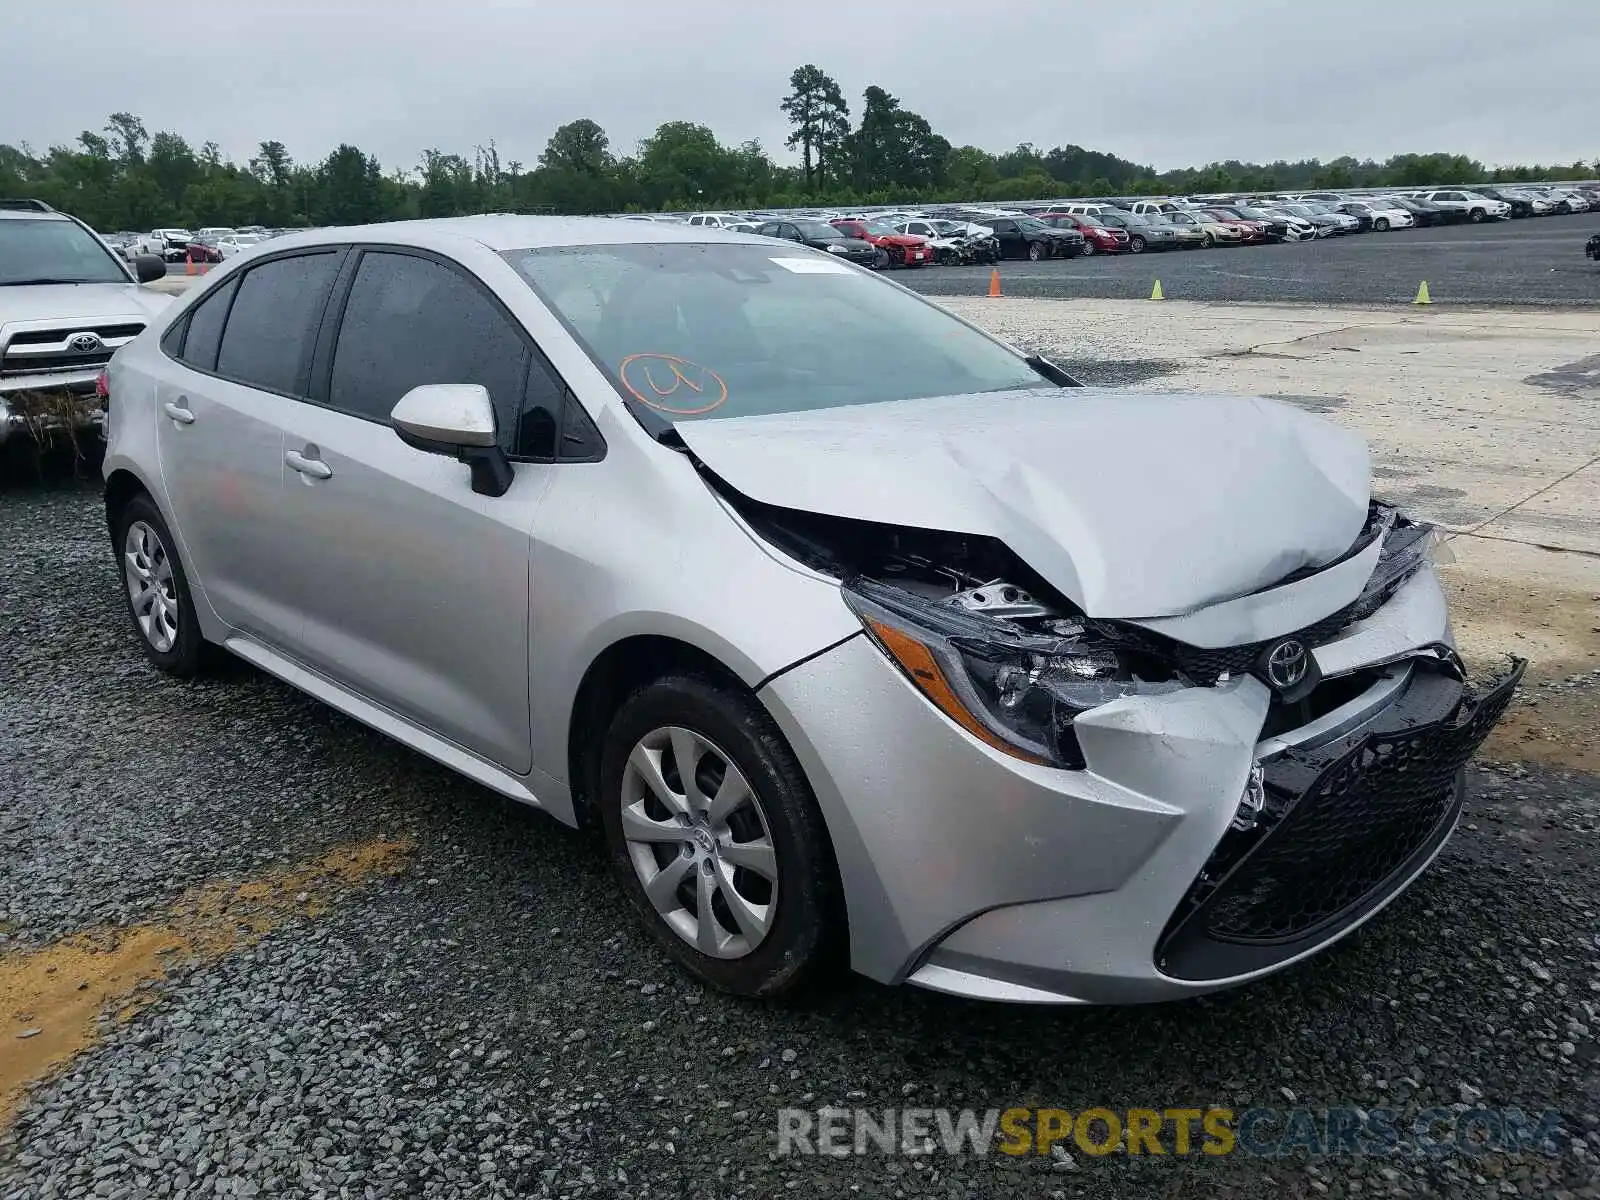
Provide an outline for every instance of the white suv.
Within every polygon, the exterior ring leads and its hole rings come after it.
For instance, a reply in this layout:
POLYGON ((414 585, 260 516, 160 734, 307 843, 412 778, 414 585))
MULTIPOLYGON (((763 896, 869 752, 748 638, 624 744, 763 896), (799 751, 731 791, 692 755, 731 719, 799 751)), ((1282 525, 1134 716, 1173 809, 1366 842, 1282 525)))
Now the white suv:
POLYGON ((165 265, 154 256, 137 255, 127 264, 83 223, 36 200, 0 201, 0 443, 13 436, 98 425, 104 416, 94 397, 97 379, 117 349, 134 339, 171 299, 139 285, 165 276, 165 265))
POLYGON ((1420 194, 1419 198, 1429 202, 1443 210, 1448 216, 1479 223, 1489 218, 1510 219, 1511 205, 1503 201, 1495 200, 1466 190, 1440 190, 1420 194))

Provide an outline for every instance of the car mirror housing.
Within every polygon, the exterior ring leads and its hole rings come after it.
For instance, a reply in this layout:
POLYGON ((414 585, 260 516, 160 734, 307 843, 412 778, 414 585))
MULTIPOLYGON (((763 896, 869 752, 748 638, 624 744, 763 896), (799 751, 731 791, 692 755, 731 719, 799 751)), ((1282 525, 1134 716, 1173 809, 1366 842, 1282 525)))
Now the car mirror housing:
POLYGON ((495 413, 488 391, 478 384, 427 384, 410 389, 391 410, 391 422, 402 442, 424 452, 453 456, 471 468, 473 492, 497 497, 506 493, 515 477, 512 468, 498 442, 495 413))
POLYGON ((139 283, 144 284, 165 278, 166 268, 164 261, 160 257, 149 254, 135 254, 133 258, 133 264, 136 277, 139 283))

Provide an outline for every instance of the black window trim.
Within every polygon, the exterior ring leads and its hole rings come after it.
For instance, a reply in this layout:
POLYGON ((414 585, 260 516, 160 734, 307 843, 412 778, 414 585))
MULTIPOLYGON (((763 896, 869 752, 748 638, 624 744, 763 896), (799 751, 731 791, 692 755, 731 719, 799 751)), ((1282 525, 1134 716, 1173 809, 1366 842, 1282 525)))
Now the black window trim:
MULTIPOLYGON (((185 326, 178 353, 185 352, 192 314, 220 289, 232 288, 218 341, 218 357, 231 319, 233 307, 245 278, 252 272, 269 263, 297 257, 310 257, 325 254, 347 255, 349 247, 341 244, 291 248, 254 260, 245 268, 232 274, 218 289, 211 289, 191 306, 179 319, 185 326)), ((183 367, 202 375, 266 394, 303 402, 307 397, 197 366, 168 350, 163 336, 161 350, 183 367)), ((337 286, 342 266, 336 270, 333 284, 317 319, 317 332, 313 334, 311 351, 305 356, 297 369, 296 382, 303 391, 309 387, 309 372, 320 335, 320 329, 327 317, 327 304, 337 286)))
POLYGON ((508 452, 506 456, 511 463, 563 464, 600 462, 606 457, 607 445, 592 416, 525 327, 496 294, 462 263, 430 249, 406 244, 364 241, 347 245, 349 254, 333 284, 314 346, 306 396, 293 398, 339 414, 393 429, 389 422, 367 414, 335 406, 330 402, 332 369, 337 341, 361 260, 369 253, 397 254, 432 262, 456 274, 488 301, 523 343, 528 353, 517 406, 519 418, 527 411, 530 373, 542 364, 560 396, 562 411, 554 413, 558 452, 552 456, 534 456, 508 452), (582 454, 563 454, 560 443, 568 424, 566 406, 574 405, 591 435, 592 450, 582 454))

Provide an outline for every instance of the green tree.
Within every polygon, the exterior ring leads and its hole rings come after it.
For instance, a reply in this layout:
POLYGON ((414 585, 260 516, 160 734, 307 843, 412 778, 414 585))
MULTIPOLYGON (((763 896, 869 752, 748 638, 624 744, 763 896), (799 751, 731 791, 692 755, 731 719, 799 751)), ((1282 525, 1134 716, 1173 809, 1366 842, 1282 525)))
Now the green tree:
POLYGON ((812 63, 794 69, 790 77, 791 92, 779 104, 794 128, 785 143, 789 148, 801 148, 804 180, 808 187, 815 183, 826 183, 828 168, 850 133, 848 108, 838 83, 812 63))
POLYGON ((567 171, 582 175, 600 176, 615 168, 615 159, 610 150, 608 137, 600 125, 589 118, 581 118, 561 126, 551 135, 539 160, 539 167, 554 171, 567 171))
POLYGON ((113 155, 125 168, 141 165, 144 161, 144 150, 149 138, 141 119, 127 112, 118 112, 111 115, 105 128, 113 155))

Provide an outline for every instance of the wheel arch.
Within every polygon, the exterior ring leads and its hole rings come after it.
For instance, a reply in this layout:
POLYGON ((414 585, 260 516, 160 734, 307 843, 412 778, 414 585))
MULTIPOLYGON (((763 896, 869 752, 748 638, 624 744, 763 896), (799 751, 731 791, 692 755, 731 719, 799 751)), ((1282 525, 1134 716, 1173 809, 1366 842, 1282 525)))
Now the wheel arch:
POLYGON ((138 473, 126 466, 117 466, 106 478, 104 496, 108 528, 113 525, 118 511, 135 496, 142 495, 150 499, 170 528, 171 520, 155 491, 138 473))
POLYGON ((567 769, 574 819, 580 828, 594 828, 596 821, 595 804, 603 736, 612 718, 630 695, 657 679, 676 673, 701 675, 754 698, 756 693, 737 672, 708 650, 681 638, 661 633, 633 633, 609 644, 593 658, 578 684, 570 709, 567 734, 567 769))

